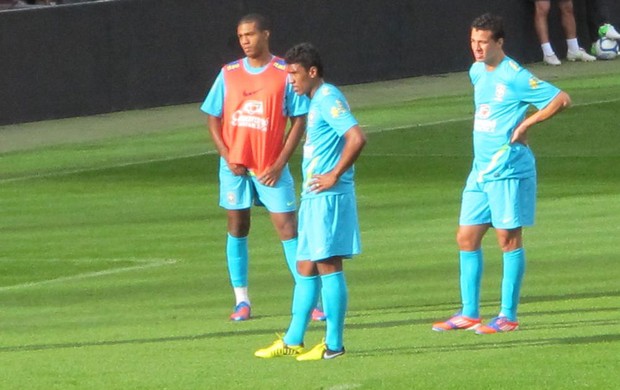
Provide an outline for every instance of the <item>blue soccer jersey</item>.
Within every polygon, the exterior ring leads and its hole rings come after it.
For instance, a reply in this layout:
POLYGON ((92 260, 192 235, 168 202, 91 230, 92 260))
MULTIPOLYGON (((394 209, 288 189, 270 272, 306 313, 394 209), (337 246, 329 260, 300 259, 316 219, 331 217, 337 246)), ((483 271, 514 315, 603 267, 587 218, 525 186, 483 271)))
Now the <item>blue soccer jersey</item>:
MULTIPOLYGON (((224 100, 226 92, 226 88, 222 71, 220 71, 200 109, 205 113, 217 117, 222 117, 223 111, 224 100)), ((285 110, 285 115, 289 117, 302 116, 307 114, 309 101, 307 97, 298 95, 294 91, 291 84, 287 82, 286 87, 285 103, 283 106, 285 110)), ((268 65, 258 68, 254 68, 250 66, 247 57, 242 60, 245 71, 251 74, 259 74, 263 72, 268 65)), ((281 61, 284 66, 283 60, 281 61)))
POLYGON ((335 86, 325 83, 316 90, 310 102, 307 125, 306 138, 303 149, 302 170, 303 174, 302 197, 311 197, 316 196, 349 193, 354 191, 354 170, 353 166, 343 173, 337 183, 331 188, 318 194, 312 192, 310 187, 313 175, 318 174, 324 174, 331 171, 335 167, 341 156, 345 143, 344 134, 358 123, 350 111, 349 106, 343 94, 335 86))
POLYGON ((509 57, 505 57, 493 71, 487 71, 484 62, 475 62, 470 69, 470 78, 474 88, 475 117, 473 130, 474 158, 472 170, 477 182, 483 182, 511 178, 524 178, 536 176, 535 159, 529 147, 521 144, 511 144, 510 139, 516 127, 524 120, 528 107, 532 105, 539 109, 546 107, 561 91, 554 86, 537 78, 509 57))

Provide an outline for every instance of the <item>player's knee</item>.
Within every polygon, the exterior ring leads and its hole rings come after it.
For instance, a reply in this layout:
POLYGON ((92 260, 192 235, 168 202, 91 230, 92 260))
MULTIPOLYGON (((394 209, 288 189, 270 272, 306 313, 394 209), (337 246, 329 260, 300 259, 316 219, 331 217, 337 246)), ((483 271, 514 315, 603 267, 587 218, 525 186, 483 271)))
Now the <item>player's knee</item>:
POLYGON ((297 271, 301 276, 308 277, 319 275, 315 263, 309 260, 304 260, 302 261, 297 261, 296 265, 297 267, 297 271))
POLYGON ((509 252, 521 248, 523 244, 521 232, 521 229, 515 229, 506 231, 498 230, 497 232, 498 244, 503 252, 509 252))
POLYGON ((272 216, 272 221, 280 239, 283 241, 289 240, 297 236, 297 222, 296 217, 294 213, 281 213, 276 216, 272 216))
POLYGON ((480 245, 479 241, 475 237, 460 230, 459 230, 456 235, 457 244, 460 250, 465 251, 473 251, 478 249, 480 245))
POLYGON ((250 220, 238 219, 228 220, 228 230, 229 234, 235 237, 244 237, 248 236, 250 229, 250 220))

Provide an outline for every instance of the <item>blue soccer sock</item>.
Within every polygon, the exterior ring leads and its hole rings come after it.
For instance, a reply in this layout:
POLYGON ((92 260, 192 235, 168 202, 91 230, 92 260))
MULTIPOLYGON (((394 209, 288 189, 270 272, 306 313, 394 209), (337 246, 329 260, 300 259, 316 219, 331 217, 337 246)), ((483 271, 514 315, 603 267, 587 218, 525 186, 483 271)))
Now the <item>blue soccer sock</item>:
POLYGON ((284 338, 284 343, 288 345, 299 345, 303 343, 305 332, 310 320, 311 312, 316 303, 320 289, 320 281, 318 276, 305 276, 299 275, 296 282, 294 289, 292 307, 292 318, 288 329, 284 338))
POLYGON ((325 342, 328 349, 335 351, 340 351, 343 347, 343 339, 344 323, 348 302, 348 292, 344 273, 341 271, 325 275, 321 275, 322 288, 321 289, 324 312, 326 316, 326 335, 325 342))
POLYGON ((288 268, 292 275, 294 280, 296 281, 299 275, 297 271, 297 260, 296 256, 298 239, 296 237, 282 242, 284 253, 288 268))
POLYGON ((517 317, 517 307, 519 302, 520 292, 523 277, 525 270, 525 252, 523 247, 509 252, 504 252, 503 257, 503 272, 501 305, 501 309, 500 313, 512 321, 516 321, 517 317))
POLYGON ((231 285, 234 287, 244 287, 248 286, 248 237, 235 237, 229 234, 228 233, 226 249, 228 269, 231 285))
POLYGON ((482 249, 474 251, 460 251, 459 255, 460 261, 460 283, 462 306, 462 315, 471 318, 479 318, 480 287, 483 270, 483 258, 482 249))

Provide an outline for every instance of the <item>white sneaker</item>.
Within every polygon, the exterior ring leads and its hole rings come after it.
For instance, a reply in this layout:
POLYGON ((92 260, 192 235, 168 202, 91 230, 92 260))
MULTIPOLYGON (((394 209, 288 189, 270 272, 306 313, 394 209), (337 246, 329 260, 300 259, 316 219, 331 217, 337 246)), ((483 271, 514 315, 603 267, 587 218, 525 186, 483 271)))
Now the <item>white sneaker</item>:
POLYGON ((618 33, 616 29, 610 24, 605 24, 599 28, 599 34, 601 37, 605 37, 614 40, 620 40, 620 33, 618 33))
POLYGON ((544 55, 543 60, 544 63, 548 65, 557 66, 561 65, 561 62, 556 55, 557 54, 554 54, 550 55, 544 55))
POLYGON ((579 50, 577 51, 573 51, 569 50, 567 53, 567 57, 566 57, 568 61, 578 61, 589 62, 596 61, 596 57, 593 56, 588 54, 583 48, 579 48, 579 50))

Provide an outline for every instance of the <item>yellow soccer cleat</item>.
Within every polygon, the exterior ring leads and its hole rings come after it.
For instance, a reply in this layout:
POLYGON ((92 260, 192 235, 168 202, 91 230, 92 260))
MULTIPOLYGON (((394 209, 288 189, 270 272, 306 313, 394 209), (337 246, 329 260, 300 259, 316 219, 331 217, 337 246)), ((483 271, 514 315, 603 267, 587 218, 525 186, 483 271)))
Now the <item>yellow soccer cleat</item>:
POLYGON ((301 354, 297 356, 296 360, 301 361, 326 360, 335 358, 339 356, 344 355, 345 351, 344 346, 341 351, 333 351, 328 349, 324 341, 320 343, 307 352, 301 354))
POLYGON ((272 358, 284 356, 291 356, 300 355, 303 351, 303 344, 295 346, 286 345, 283 340, 282 335, 278 335, 278 339, 271 345, 265 348, 257 350, 254 355, 261 358, 272 358))

